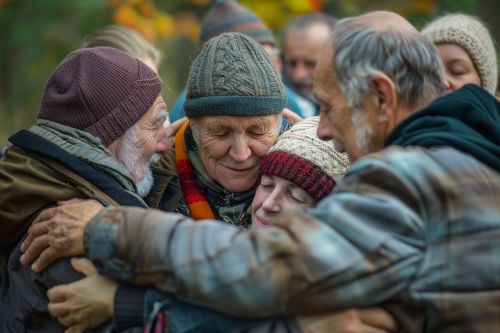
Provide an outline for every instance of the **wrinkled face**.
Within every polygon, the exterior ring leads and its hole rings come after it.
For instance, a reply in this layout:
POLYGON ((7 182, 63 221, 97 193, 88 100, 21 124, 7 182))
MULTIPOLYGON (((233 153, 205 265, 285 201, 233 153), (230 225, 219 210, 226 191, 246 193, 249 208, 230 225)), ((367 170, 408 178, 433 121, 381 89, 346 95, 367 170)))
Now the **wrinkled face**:
POLYGON ((144 116, 119 139, 109 147, 110 150, 130 174, 137 186, 138 192, 141 196, 146 196, 151 188, 153 180, 152 178, 151 167, 159 158, 159 154, 165 151, 167 146, 163 139, 165 129, 163 125, 168 115, 167 111, 167 107, 162 97, 159 96, 144 116))
POLYGON ((234 192, 242 192, 248 190, 254 186, 258 179, 258 170, 260 161, 275 142, 279 132, 279 115, 247 117, 235 116, 207 116, 191 119, 191 125, 194 135, 199 147, 199 154, 202 162, 209 176, 227 189, 234 192))
POLYGON ((448 90, 453 91, 457 90, 467 83, 472 83, 481 86, 481 80, 472 60, 466 51, 458 45, 450 43, 441 43, 436 45, 442 59, 444 70, 444 74, 445 84, 448 90))
POLYGON ((295 29, 291 29, 287 32, 284 45, 284 63, 286 74, 296 88, 304 94, 312 96, 314 71, 320 52, 325 41, 328 37, 329 31, 327 27, 323 25, 313 25, 303 30, 295 29))
POLYGON ((369 102, 363 103, 362 109, 351 109, 347 104, 346 100, 337 84, 334 72, 332 68, 333 50, 331 45, 326 45, 321 54, 315 73, 314 95, 320 105, 320 120, 317 132, 319 139, 326 140, 336 139, 335 145, 338 151, 347 153, 352 162, 374 150, 373 143, 378 128, 376 114, 373 109, 372 98, 366 98, 369 102))
POLYGON ((314 206, 315 202, 312 196, 292 182, 276 176, 269 176, 263 175, 260 184, 257 189, 252 204, 252 228, 267 227, 272 224, 274 218, 278 213, 299 210, 314 206))
POLYGON ((142 152, 138 158, 138 162, 147 162, 154 153, 158 153, 165 152, 159 146, 161 137, 163 136, 165 129, 163 126, 168 117, 167 107, 166 104, 161 96, 159 96, 145 115, 139 120, 137 124, 139 128, 137 135, 137 143, 138 147, 142 148, 142 152))

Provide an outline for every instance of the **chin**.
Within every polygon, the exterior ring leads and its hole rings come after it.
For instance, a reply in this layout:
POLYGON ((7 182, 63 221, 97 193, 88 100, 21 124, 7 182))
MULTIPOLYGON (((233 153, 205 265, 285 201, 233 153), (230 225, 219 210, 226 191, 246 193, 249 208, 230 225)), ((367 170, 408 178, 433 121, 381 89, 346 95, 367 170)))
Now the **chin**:
POLYGON ((244 192, 249 190, 253 188, 257 184, 258 178, 258 173, 252 173, 251 175, 247 175, 244 177, 234 177, 234 175, 224 175, 226 176, 219 175, 215 180, 226 189, 233 192, 244 192))
POLYGON ((244 192, 249 190, 254 187, 255 183, 256 185, 256 180, 252 182, 237 182, 221 183, 222 186, 228 190, 232 192, 244 192))

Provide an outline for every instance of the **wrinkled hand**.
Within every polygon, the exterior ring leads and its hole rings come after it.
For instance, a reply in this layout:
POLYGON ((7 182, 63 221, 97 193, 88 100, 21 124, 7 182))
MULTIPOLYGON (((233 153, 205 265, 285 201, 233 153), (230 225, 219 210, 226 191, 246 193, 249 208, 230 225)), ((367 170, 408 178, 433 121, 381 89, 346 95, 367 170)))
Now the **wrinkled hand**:
POLYGON ((290 123, 292 125, 293 125, 302 120, 304 119, 299 115, 287 108, 284 108, 282 114, 290 123))
POLYGON ((177 120, 172 123, 168 123, 167 127, 166 125, 167 132, 167 136, 170 138, 174 137, 179 130, 182 126, 187 120, 187 117, 184 117, 177 120))
POLYGON ((51 315, 56 318, 64 326, 69 328, 64 333, 78 333, 98 326, 112 318, 114 299, 119 283, 98 274, 92 263, 87 258, 73 258, 71 262, 74 269, 84 274, 86 278, 70 284, 57 286, 48 290, 47 294, 49 301, 48 309, 51 315))
POLYGON ((25 253, 20 258, 21 264, 29 264, 33 262, 32 269, 36 272, 41 272, 49 265, 56 260, 60 258, 81 255, 84 253, 83 235, 85 227, 90 221, 103 207, 100 203, 94 200, 73 199, 68 201, 58 203, 60 206, 42 211, 29 228, 27 237, 21 246, 21 250, 25 253))
POLYGON ((348 310, 341 312, 331 314, 311 316, 297 318, 297 321, 301 327, 303 333, 318 333, 322 332, 337 333, 353 333, 357 332, 362 333, 381 333, 396 332, 398 327, 394 319, 383 309, 378 307, 364 309, 348 310))
POLYGON ((175 140, 175 136, 178 131, 183 124, 188 120, 184 117, 179 119, 172 123, 168 119, 164 122, 162 127, 158 135, 159 135, 157 143, 156 151, 160 151, 167 152, 172 146, 175 140))

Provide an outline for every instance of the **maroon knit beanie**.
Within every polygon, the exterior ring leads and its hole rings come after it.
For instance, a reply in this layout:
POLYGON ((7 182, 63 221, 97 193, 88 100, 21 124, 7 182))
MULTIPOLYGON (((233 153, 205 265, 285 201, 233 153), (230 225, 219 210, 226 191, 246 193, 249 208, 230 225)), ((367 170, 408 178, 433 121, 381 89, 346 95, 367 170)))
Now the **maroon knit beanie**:
POLYGON ((87 132, 102 140, 103 145, 107 146, 120 137, 146 113, 159 95, 161 90, 161 81, 157 74, 142 62, 116 49, 105 47, 79 49, 69 54, 53 72, 47 83, 37 118, 52 121, 87 132))
POLYGON ((319 201, 329 194, 337 183, 341 180, 349 166, 349 161, 346 153, 340 153, 336 150, 333 141, 324 141, 318 138, 316 134, 319 118, 318 116, 305 119, 295 125, 280 136, 275 144, 260 163, 260 171, 261 175, 276 176, 290 181, 304 190, 317 201, 319 201))

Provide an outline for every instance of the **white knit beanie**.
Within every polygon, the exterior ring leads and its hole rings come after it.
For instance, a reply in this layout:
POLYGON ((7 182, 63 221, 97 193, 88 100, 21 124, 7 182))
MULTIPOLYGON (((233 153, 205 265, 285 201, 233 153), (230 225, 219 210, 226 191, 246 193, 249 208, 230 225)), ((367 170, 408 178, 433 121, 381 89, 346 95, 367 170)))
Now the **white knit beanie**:
POLYGON ((268 175, 273 175, 291 181, 311 195, 316 201, 320 200, 331 192, 336 184, 341 180, 350 164, 347 155, 336 150, 332 141, 324 141, 318 138, 316 133, 319 121, 319 116, 307 118, 296 124, 290 129, 282 134, 263 160, 261 161, 260 170, 261 174, 268 175))
POLYGON ((483 88, 493 94, 495 94, 498 80, 496 52, 492 38, 488 30, 480 20, 472 16, 463 14, 448 14, 437 19, 428 24, 422 31, 421 34, 435 44, 444 43, 452 43, 457 45, 464 49, 470 56, 479 74, 483 88))

